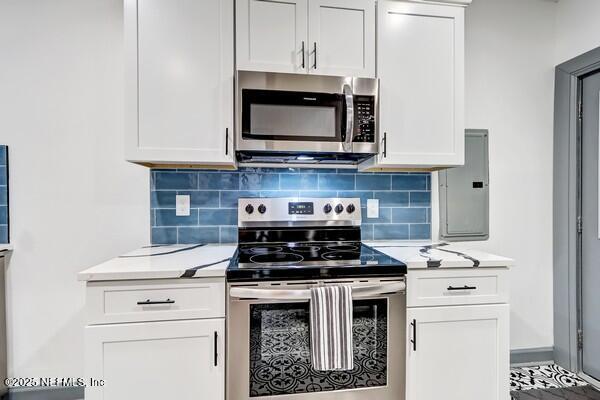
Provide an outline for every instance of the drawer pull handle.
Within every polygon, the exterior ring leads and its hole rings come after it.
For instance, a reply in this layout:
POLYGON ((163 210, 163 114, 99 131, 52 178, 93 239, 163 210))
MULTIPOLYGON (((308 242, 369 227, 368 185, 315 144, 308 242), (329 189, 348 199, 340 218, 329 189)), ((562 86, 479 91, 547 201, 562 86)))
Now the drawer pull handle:
POLYGON ((409 341, 412 343, 413 347, 413 351, 416 351, 417 349, 417 322, 414 318, 410 325, 412 326, 413 334, 413 339, 409 341))
POLYGON ((471 290, 475 290, 478 288, 475 286, 468 286, 466 285, 462 287, 456 287, 450 286, 446 289, 449 291, 460 291, 471 290))
POLYGON ((169 304, 174 304, 175 302, 175 300, 167 299, 168 300, 158 301, 152 301, 149 299, 146 300, 137 302, 137 305, 150 305, 169 304))
POLYGON ((214 365, 215 367, 218 366, 218 334, 215 330, 214 335, 214 365))

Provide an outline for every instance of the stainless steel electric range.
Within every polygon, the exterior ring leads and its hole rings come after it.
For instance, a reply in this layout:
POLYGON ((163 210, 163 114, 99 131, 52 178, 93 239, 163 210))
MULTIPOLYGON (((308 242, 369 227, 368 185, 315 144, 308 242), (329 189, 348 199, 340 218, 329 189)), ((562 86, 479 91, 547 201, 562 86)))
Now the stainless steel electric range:
POLYGON ((359 198, 279 198, 275 199, 240 199, 238 205, 239 247, 227 271, 228 305, 227 400, 247 400, 253 398, 287 400, 302 398, 313 400, 364 400, 369 399, 394 400, 404 397, 405 314, 405 264, 361 243, 361 206, 359 198), (316 371, 310 366, 309 303, 311 287, 331 284, 351 285, 353 289, 353 329, 355 368, 349 371, 316 371))

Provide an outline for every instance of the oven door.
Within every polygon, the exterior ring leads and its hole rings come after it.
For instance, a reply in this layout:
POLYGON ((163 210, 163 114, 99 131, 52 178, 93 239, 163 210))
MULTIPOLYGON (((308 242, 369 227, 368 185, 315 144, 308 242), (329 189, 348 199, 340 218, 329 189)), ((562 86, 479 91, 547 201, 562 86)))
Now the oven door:
POLYGON ((243 142, 249 144, 253 150, 293 151, 316 152, 340 152, 351 151, 351 124, 353 123, 352 106, 353 99, 351 95, 347 99, 345 95, 333 93, 301 92, 277 90, 243 89, 242 93, 241 134, 243 142))
POLYGON ((316 400, 400 400, 404 398, 405 354, 405 308, 404 281, 394 282, 385 281, 367 282, 347 281, 334 283, 352 284, 353 288, 353 319, 354 369, 350 371, 316 371, 311 367, 310 348, 308 288, 316 282, 302 283, 268 283, 257 286, 229 285, 228 331, 227 400, 291 400, 303 396, 316 400))

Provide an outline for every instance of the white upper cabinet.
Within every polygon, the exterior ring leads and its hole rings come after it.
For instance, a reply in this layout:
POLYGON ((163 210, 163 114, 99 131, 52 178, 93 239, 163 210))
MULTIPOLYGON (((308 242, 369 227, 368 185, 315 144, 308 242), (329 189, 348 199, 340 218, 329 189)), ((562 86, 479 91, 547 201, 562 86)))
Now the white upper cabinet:
POLYGON ((375 0, 309 0, 309 25, 310 61, 309 72, 314 74, 365 77, 375 77, 375 0))
POLYGON ((152 164, 180 164, 233 165, 233 91, 234 69, 234 0, 125 0, 126 86, 126 157, 129 161, 152 164))
POLYGON ((236 0, 236 23, 237 69, 241 70, 345 76, 368 77, 375 77, 375 0, 236 0))
POLYGON ((365 169, 384 168, 434 169, 464 164, 464 7, 459 6, 391 1, 380 1, 378 7, 378 47, 377 62, 380 81, 380 118, 379 123, 380 155, 361 167, 365 169))
POLYGON ((509 306, 505 304, 498 305, 481 305, 450 307, 409 308, 407 314, 407 371, 406 400, 509 400, 509 306))
POLYGON ((307 39, 307 0, 236 0, 237 23, 237 34, 236 38, 237 54, 237 68, 241 70, 247 70, 292 73, 306 73, 308 64, 307 53, 308 46, 307 39))

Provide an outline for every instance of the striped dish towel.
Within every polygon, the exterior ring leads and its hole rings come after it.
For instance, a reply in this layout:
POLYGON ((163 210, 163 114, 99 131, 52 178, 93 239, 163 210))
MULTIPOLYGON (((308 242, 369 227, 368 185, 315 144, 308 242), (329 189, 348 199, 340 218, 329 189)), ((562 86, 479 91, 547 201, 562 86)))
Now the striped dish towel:
POLYGON ((311 346, 312 365, 315 370, 321 371, 344 370, 352 370, 354 366, 353 361, 353 345, 352 322, 353 313, 352 296, 352 289, 348 286, 327 286, 311 288, 310 316, 311 346))

